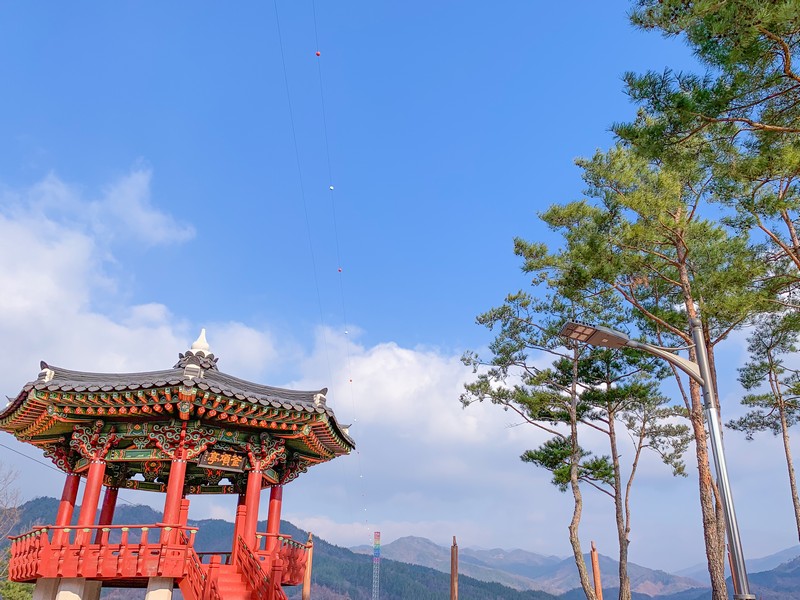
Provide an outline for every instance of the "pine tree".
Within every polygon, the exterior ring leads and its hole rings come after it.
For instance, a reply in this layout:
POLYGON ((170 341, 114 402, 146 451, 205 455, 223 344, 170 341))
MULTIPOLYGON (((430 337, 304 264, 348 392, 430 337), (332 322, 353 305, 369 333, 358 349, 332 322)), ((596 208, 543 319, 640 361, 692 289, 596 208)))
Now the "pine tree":
POLYGON ((783 444, 798 535, 800 540, 800 503, 790 445, 789 428, 800 420, 800 370, 791 368, 785 360, 797 352, 797 342, 800 335, 800 317, 794 312, 766 315, 750 336, 748 346, 749 360, 741 370, 739 380, 746 391, 755 391, 743 397, 742 404, 752 408, 744 417, 728 422, 728 427, 745 432, 748 440, 752 440, 756 432, 769 431, 776 435, 781 435, 783 444), (758 392, 765 387, 766 391, 758 392))
POLYGON ((479 316, 479 322, 499 332, 491 345, 492 359, 485 363, 474 353, 465 354, 465 362, 481 373, 474 382, 467 384, 463 404, 487 400, 517 413, 522 420, 553 436, 537 448, 523 452, 522 460, 545 469, 552 474, 552 482, 563 492, 572 491, 573 512, 569 527, 569 537, 583 590, 589 600, 595 598, 579 539, 579 528, 583 505, 581 485, 593 487, 612 500, 619 544, 620 598, 630 600, 631 594, 627 563, 631 517, 630 503, 633 482, 642 452, 648 448, 657 451, 678 475, 683 472, 682 454, 688 444, 687 426, 670 424, 671 417, 685 412, 666 405, 668 400, 657 393, 656 378, 664 375, 654 362, 635 352, 606 350, 566 341, 558 335, 565 321, 590 316, 618 324, 625 312, 612 294, 588 294, 580 301, 569 301, 558 293, 538 300, 522 292, 508 296, 504 305, 479 316), (597 455, 581 446, 581 431, 588 428, 604 433, 608 440, 609 455, 597 455), (618 430, 621 426, 633 441, 632 459, 623 471, 618 430), (549 368, 536 366, 539 353, 550 353, 555 359, 549 368))
MULTIPOLYGON (((689 360, 696 361, 689 324, 692 318, 702 318, 715 387, 714 347, 726 336, 769 306, 769 290, 757 285, 767 270, 755 247, 706 214, 719 218, 718 210, 709 207, 713 176, 703 159, 703 144, 695 143, 687 146, 668 163, 647 159, 623 145, 596 154, 592 159, 579 161, 589 188, 589 199, 553 206, 540 216, 563 239, 563 246, 552 253, 545 245, 517 240, 517 252, 526 259, 526 270, 534 275, 534 280, 546 278, 570 297, 594 286, 617 294, 630 308, 641 333, 658 345, 689 346, 689 360)), ((701 390, 693 380, 685 389, 679 371, 675 371, 694 436, 704 537, 714 600, 727 598, 724 574, 724 520, 718 510, 709 462, 701 390)))

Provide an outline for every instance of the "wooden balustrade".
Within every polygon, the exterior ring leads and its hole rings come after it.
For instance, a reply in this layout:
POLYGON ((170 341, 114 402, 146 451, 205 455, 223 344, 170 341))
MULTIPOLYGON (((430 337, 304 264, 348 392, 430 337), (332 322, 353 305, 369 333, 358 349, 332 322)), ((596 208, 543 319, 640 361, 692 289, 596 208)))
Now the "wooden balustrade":
POLYGON ((264 569, 268 572, 272 569, 275 559, 279 558, 283 567, 280 581, 282 585, 293 586, 303 584, 308 558, 309 550, 313 544, 306 544, 295 541, 289 536, 281 534, 257 533, 256 538, 256 555, 264 565, 264 569))
POLYGON ((35 580, 37 576, 37 568, 41 554, 49 551, 50 542, 45 529, 38 529, 12 538, 9 562, 9 579, 16 581, 28 581, 35 580))
POLYGON ((222 600, 217 578, 222 565, 235 564, 237 570, 242 573, 255 597, 265 600, 285 600, 281 585, 299 585, 303 582, 311 544, 299 543, 281 534, 257 534, 256 548, 251 548, 237 535, 235 552, 198 553, 193 550, 197 528, 159 524, 124 526, 118 525, 84 527, 54 526, 38 527, 27 533, 11 538, 9 579, 19 582, 33 582, 40 578, 67 577, 81 577, 97 580, 142 580, 143 586, 149 577, 176 578, 186 600, 222 600))
POLYGON ((223 600, 219 589, 217 580, 212 580, 208 590, 209 594, 207 600, 223 600))
POLYGON ((205 591, 207 588, 207 576, 199 557, 191 547, 187 550, 185 576, 178 584, 185 600, 205 600, 205 591))
POLYGON ((152 577, 166 577, 181 578, 185 575, 187 552, 194 544, 196 529, 155 524, 157 525, 72 527, 58 526, 37 527, 30 532, 11 538, 11 555, 9 563, 9 576, 13 581, 30 582, 42 577, 83 577, 97 579, 152 577), (150 541, 159 539, 152 532, 160 532, 165 542, 150 541), (92 543, 97 533, 99 543, 92 543))
MULTIPOLYGON (((245 578, 249 588, 255 597, 264 600, 280 600, 286 598, 278 582, 280 578, 270 578, 267 571, 262 568, 262 562, 239 535, 236 540, 237 550, 235 557, 237 567, 245 578)), ((276 561, 279 565, 281 560, 277 559, 273 563, 272 574, 274 575, 276 561)))

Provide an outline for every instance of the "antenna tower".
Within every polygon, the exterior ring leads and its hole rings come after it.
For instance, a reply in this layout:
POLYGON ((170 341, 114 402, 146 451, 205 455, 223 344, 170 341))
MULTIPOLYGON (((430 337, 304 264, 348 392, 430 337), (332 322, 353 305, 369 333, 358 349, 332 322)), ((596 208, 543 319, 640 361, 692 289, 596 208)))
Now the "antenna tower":
POLYGON ((374 532, 373 561, 373 579, 372 600, 379 600, 380 596, 380 532, 374 532))

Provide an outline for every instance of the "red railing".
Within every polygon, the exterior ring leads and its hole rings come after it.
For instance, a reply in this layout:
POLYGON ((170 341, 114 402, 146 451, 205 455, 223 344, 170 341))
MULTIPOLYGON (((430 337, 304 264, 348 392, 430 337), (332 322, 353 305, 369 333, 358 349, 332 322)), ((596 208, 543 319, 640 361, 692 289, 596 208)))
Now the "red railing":
POLYGON ((179 583, 180 590, 185 600, 205 600, 205 591, 207 587, 207 577, 204 569, 197 554, 190 548, 187 554, 186 563, 185 576, 179 583))
POLYGON ((183 596, 184 600, 222 600, 222 596, 219 590, 218 580, 221 562, 220 554, 213 554, 208 565, 202 564, 200 555, 191 548, 187 558, 187 566, 186 577, 179 581, 179 587, 183 596))
POLYGON ((291 586, 303 584, 308 559, 309 551, 313 544, 309 542, 305 544, 295 541, 289 536, 280 534, 258 533, 255 553, 259 560, 266 565, 265 570, 271 571, 275 557, 280 559, 282 566, 282 573, 280 581, 282 585, 291 586))
POLYGON ((30 582, 43 577, 122 578, 159 577, 183 578, 185 574, 188 551, 192 548, 197 529, 166 526, 160 525, 69 527, 38 527, 30 532, 11 538, 11 555, 9 563, 9 579, 20 582, 30 582), (110 541, 111 534, 119 540, 110 541), (98 543, 93 543, 96 533, 98 543))
POLYGON ((240 536, 236 538, 237 551, 234 555, 237 567, 244 577, 251 592, 260 600, 282 600, 286 597, 280 586, 280 559, 273 560, 271 572, 274 577, 270 577, 262 566, 262 562, 240 536))
POLYGON ((259 600, 282 600, 286 598, 281 585, 298 585, 303 583, 311 544, 301 544, 281 534, 257 534, 256 548, 251 548, 238 536, 234 553, 195 553, 194 546, 197 528, 170 526, 160 523, 156 525, 72 527, 52 526, 38 527, 27 533, 11 538, 9 579, 19 582, 33 582, 40 578, 65 577, 112 580, 128 580, 127 585, 135 585, 134 580, 145 580, 150 577, 164 577, 176 579, 186 600, 221 600, 218 578, 221 566, 233 564, 244 577, 250 589, 259 600))
POLYGON ((208 596, 207 600, 222 600, 222 597, 218 587, 218 580, 212 580, 208 588, 208 596))

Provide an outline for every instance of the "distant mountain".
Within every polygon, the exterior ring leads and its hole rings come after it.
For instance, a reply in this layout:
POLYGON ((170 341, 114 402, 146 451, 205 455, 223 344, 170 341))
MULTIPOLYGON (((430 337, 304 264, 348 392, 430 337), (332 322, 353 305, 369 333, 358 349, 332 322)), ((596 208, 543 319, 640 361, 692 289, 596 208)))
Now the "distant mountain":
MULTIPOLYGON (((586 600, 586 595, 582 588, 576 588, 558 597, 559 600, 586 600)), ((619 595, 619 588, 604 588, 603 591, 604 598, 611 600, 616 600, 619 595)), ((632 600, 654 600, 650 595, 632 592, 632 600)), ((658 597, 658 600, 663 600, 664 597, 658 597)), ((694 600, 694 598, 688 598, 685 600, 694 600)))
POLYGON ((781 600, 792 597, 797 598, 800 592, 800 555, 790 561, 786 562, 771 570, 753 573, 749 573, 748 579, 752 592, 758 595, 761 600, 781 600))
MULTIPOLYGON (((786 600, 800 598, 800 557, 797 557, 772 569, 758 572, 748 569, 748 579, 750 586, 750 591, 760 600, 786 600)), ((710 590, 693 590, 684 594, 680 594, 665 596, 659 596, 657 600, 711 600, 710 590)), ((728 590, 733 590, 731 579, 727 578, 728 590)), ((764 557, 764 564, 771 564, 771 557, 764 557)), ((563 596, 560 600, 566 600, 563 596)))
POLYGON ((759 572, 771 570, 800 556, 800 544, 762 558, 752 559, 746 560, 746 564, 748 572, 759 572))
MULTIPOLYGON (((494 581, 519 590, 543 590, 552 594, 562 594, 580 586, 580 583, 574 561, 571 557, 566 559, 518 550, 506 551, 498 549, 488 550, 472 550, 459 548, 459 573, 484 581, 494 581)), ((394 560, 425 566, 448 573, 450 569, 450 548, 439 546, 427 539, 418 537, 404 537, 381 547, 382 556, 394 560)), ((690 579, 629 563, 628 567, 632 590, 650 596, 670 594, 703 587, 701 583, 690 579)), ((618 562, 601 554, 599 562, 604 589, 618 586, 618 562)), ((367 545, 352 550, 370 555, 373 549, 367 545)), ((590 556, 586 555, 587 564, 590 564, 590 556)))
POLYGON ((495 568, 500 568, 508 572, 528 577, 546 572, 547 569, 563 560, 561 557, 533 553, 517 549, 512 550, 494 549, 487 550, 464 548, 459 550, 459 557, 460 563, 474 561, 479 564, 495 568))
MULTIPOLYGON (((549 567, 563 560, 556 557, 547 557, 518 550, 510 553, 499 550, 483 551, 479 550, 459 549, 459 573, 486 582, 495 582, 519 590, 543 590, 553 593, 560 593, 543 588, 526 575, 541 569, 543 564, 549 567), (504 556, 511 558, 506 563, 504 556)), ((425 538, 409 536, 394 541, 381 547, 382 558, 428 567, 444 573, 450 573, 450 548, 444 548, 425 538)), ((351 548, 356 553, 373 555, 373 546, 362 546, 351 548)))
MULTIPOLYGON (((746 565, 748 573, 755 573, 774 569, 780 565, 800 556, 800 545, 796 545, 786 549, 764 557, 753 559, 746 559, 746 565)), ((708 586, 709 576, 705 563, 700 563, 676 572, 677 575, 681 575, 702 582, 708 586)), ((729 571, 726 566, 726 571, 729 571)))

